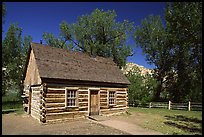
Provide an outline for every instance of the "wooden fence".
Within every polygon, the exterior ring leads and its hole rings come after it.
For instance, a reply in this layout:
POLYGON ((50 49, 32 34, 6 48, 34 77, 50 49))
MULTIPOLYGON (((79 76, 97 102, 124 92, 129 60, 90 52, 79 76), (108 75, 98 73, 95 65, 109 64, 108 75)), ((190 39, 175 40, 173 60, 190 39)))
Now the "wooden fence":
POLYGON ((192 102, 188 101, 190 102, 181 103, 177 103, 169 101, 170 102, 156 102, 144 103, 142 104, 140 103, 136 105, 132 104, 128 106, 133 106, 133 107, 137 106, 138 107, 153 108, 161 108, 176 110, 181 110, 196 111, 202 111, 202 103, 194 102, 192 102))

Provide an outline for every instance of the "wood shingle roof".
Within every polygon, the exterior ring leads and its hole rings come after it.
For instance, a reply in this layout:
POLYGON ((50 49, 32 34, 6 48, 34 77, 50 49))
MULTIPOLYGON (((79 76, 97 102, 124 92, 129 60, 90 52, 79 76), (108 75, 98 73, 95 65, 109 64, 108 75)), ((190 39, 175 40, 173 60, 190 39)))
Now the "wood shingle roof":
POLYGON ((63 79, 70 80, 78 80, 87 81, 112 83, 123 84, 129 84, 129 82, 127 78, 113 61, 111 58, 105 58, 97 56, 95 57, 91 57, 88 55, 83 53, 65 50, 66 49, 55 48, 53 47, 32 42, 31 45, 31 49, 33 49, 34 54, 36 61, 37 67, 41 78, 63 79))

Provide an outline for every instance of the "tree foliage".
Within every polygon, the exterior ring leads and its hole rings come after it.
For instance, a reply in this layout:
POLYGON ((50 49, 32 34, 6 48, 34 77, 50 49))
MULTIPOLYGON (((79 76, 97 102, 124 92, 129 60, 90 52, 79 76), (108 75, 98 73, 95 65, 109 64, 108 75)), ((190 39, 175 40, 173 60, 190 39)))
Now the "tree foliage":
POLYGON ((134 66, 131 70, 132 71, 129 71, 127 75, 126 75, 131 84, 129 85, 128 90, 128 101, 129 105, 135 104, 133 105, 137 106, 139 103, 143 104, 153 100, 153 95, 155 91, 155 89, 158 83, 157 83, 156 79, 153 78, 151 74, 142 75, 141 72, 138 67, 134 66))
POLYGON ((178 2, 173 2, 167 4, 165 11, 165 22, 163 25, 161 18, 158 16, 150 16, 142 21, 142 25, 136 29, 133 35, 134 38, 137 43, 143 50, 149 63, 153 63, 156 67, 155 72, 155 77, 160 83, 157 88, 157 91, 155 95, 156 99, 159 99, 161 92, 165 92, 168 93, 168 98, 172 100, 177 102, 181 101, 194 100, 198 99, 201 100, 198 96, 196 97, 193 95, 201 95, 202 91, 201 84, 202 86, 202 31, 202 2, 186 2, 182 3, 178 2))
POLYGON ((116 21, 116 15, 115 11, 108 10, 107 12, 102 10, 96 9, 89 15, 85 15, 79 16, 77 21, 73 24, 69 24, 64 20, 60 25, 60 34, 59 38, 55 38, 51 33, 44 33, 43 36, 47 44, 52 46, 64 48, 67 47, 66 43, 69 44, 69 49, 80 51, 88 54, 92 56, 112 57, 114 62, 119 66, 123 66, 126 62, 126 58, 132 54, 132 50, 130 46, 125 43, 133 27, 133 23, 128 22, 130 21, 125 20, 121 23, 116 21))
POLYGON ((202 100, 198 98, 201 96, 202 90, 202 2, 187 2, 181 3, 177 3, 168 3, 165 13, 165 18, 167 27, 167 31, 170 36, 169 38, 173 47, 171 48, 174 52, 174 63, 173 67, 177 73, 176 82, 174 86, 178 89, 171 92, 172 98, 177 101, 180 100, 202 100), (197 96, 193 96, 193 94, 197 94, 197 96))
POLYGON ((150 64, 154 64, 156 67, 154 74, 154 76, 157 80, 159 84, 157 88, 157 92, 155 92, 155 100, 157 100, 157 102, 160 98, 160 93, 162 92, 164 83, 164 79, 166 75, 166 73, 170 70, 171 64, 171 57, 168 53, 170 52, 170 50, 168 42, 168 35, 166 32, 161 20, 160 16, 156 16, 150 15, 150 16, 142 21, 142 23, 141 27, 137 27, 134 33, 133 34, 133 38, 137 43, 137 45, 141 47, 143 51, 146 55, 146 59, 150 64))
POLYGON ((27 52, 28 45, 31 40, 32 40, 31 36, 25 37, 24 41, 23 39, 22 41, 22 28, 18 27, 18 25, 16 24, 11 24, 2 43, 2 81, 2 95, 4 95, 8 93, 9 92, 18 92, 20 96, 21 91, 22 83, 23 70, 25 65, 25 60, 27 52))

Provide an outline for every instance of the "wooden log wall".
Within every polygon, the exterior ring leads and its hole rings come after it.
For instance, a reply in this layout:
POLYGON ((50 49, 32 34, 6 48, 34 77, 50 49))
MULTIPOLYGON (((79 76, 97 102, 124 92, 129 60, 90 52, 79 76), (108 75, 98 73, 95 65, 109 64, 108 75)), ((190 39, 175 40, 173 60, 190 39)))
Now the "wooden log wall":
POLYGON ((65 119, 70 119, 84 117, 84 115, 87 115, 88 111, 88 88, 78 87, 74 87, 75 90, 77 90, 76 97, 77 95, 76 104, 77 104, 76 107, 66 107, 65 102, 65 88, 70 89, 70 90, 74 88, 72 87, 55 87, 57 88, 52 87, 48 87, 47 90, 47 91, 44 97, 45 101, 44 103, 46 115, 46 122, 50 122, 57 121, 62 119, 67 120, 65 119))
POLYGON ((23 99, 23 105, 24 111, 28 114, 29 114, 28 110, 29 104, 28 105, 29 101, 29 87, 28 86, 24 86, 23 94, 21 96, 23 99))
MULTIPOLYGON (((88 99, 89 97, 88 92, 90 87, 49 87, 45 85, 44 84, 41 88, 37 88, 35 87, 36 90, 33 97, 33 102, 34 104, 32 108, 37 112, 34 115, 34 110, 32 114, 35 118, 41 119, 39 120, 44 123, 45 122, 47 123, 55 121, 72 119, 75 118, 81 118, 85 116, 88 116, 88 99), (68 88, 77 90, 76 97, 77 95, 76 103, 76 107, 66 107, 65 102, 66 104, 65 97, 65 88, 70 89, 68 88), (39 98, 37 96, 38 94, 39 98)), ((109 115, 122 112, 125 112, 127 108, 127 89, 125 88, 100 88, 99 95, 100 99, 100 107, 99 114, 102 115, 109 115), (115 91, 115 105, 111 106, 109 104, 109 91, 115 91)))
POLYGON ((78 101, 79 111, 87 112, 86 113, 88 116, 88 88, 79 88, 78 93, 78 101))
POLYGON ((110 115, 115 114, 122 113, 126 111, 127 111, 127 105, 128 97, 127 88, 101 88, 100 93, 100 113, 103 115, 110 115), (109 91, 115 91, 115 105, 109 105, 109 91), (105 99, 106 97, 106 101, 105 99))
POLYGON ((100 92, 100 110, 104 109, 108 109, 109 108, 108 103, 108 96, 107 89, 101 89, 100 92))
POLYGON ((41 113, 40 115, 41 110, 40 105, 41 98, 40 98, 41 96, 41 94, 40 96, 42 89, 43 91, 42 86, 37 86, 39 87, 31 87, 31 107, 30 105, 31 109, 31 116, 35 118, 40 121, 41 115, 40 117, 41 113))

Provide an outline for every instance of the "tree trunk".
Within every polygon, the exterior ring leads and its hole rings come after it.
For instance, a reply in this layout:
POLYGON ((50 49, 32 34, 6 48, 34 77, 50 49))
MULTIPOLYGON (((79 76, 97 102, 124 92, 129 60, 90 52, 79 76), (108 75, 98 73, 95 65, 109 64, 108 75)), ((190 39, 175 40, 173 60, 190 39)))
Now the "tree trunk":
POLYGON ((163 82, 163 78, 160 78, 160 83, 157 88, 156 92, 154 96, 154 101, 160 101, 161 98, 160 97, 161 91, 162 93, 163 82))

